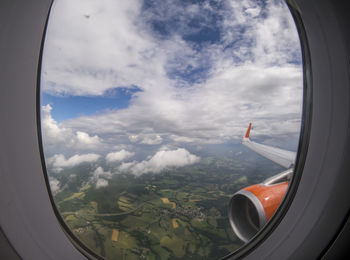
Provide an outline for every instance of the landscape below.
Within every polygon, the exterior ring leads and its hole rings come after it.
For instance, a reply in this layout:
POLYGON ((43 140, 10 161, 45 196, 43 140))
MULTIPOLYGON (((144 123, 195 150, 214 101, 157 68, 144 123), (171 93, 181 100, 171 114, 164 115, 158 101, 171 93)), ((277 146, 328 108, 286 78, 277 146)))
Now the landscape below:
POLYGON ((229 200, 236 191, 248 185, 258 183, 279 171, 279 167, 270 162, 248 153, 234 159, 225 157, 217 158, 210 157, 202 158, 199 163, 179 168, 173 168, 165 170, 157 174, 148 173, 137 177, 129 173, 115 174, 106 187, 96 188, 94 184, 88 184, 88 174, 93 169, 94 165, 87 164, 68 169, 58 174, 50 173, 60 180, 63 187, 54 197, 57 206, 64 220, 68 226, 79 239, 98 254, 108 259, 217 259, 226 255, 238 248, 243 244, 233 232, 228 220, 227 213, 229 200))

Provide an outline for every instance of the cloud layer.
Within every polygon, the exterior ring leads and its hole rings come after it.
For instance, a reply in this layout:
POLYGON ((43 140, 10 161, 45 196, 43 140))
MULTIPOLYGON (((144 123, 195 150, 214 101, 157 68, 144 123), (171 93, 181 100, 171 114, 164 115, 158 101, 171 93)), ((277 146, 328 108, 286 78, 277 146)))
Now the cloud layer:
POLYGON ((121 151, 108 153, 106 156, 106 161, 110 163, 113 162, 119 162, 131 157, 136 153, 125 151, 127 150, 122 149, 121 151))
POLYGON ((88 150, 95 151, 102 147, 102 139, 95 135, 89 135, 88 133, 59 124, 51 115, 52 106, 48 103, 46 106, 42 106, 41 113, 41 122, 43 141, 45 149, 49 151, 54 150, 55 153, 60 152, 66 152, 67 150, 76 151, 84 151, 88 150))
POLYGON ((93 172, 91 177, 90 180, 91 183, 95 183, 96 188, 99 188, 108 186, 108 178, 109 180, 112 176, 112 173, 109 171, 104 171, 102 167, 98 166, 100 167, 96 168, 94 172, 93 172))
MULTIPOLYGON (((254 124, 254 136, 288 136, 287 141, 296 143, 300 125, 302 101, 302 67, 299 39, 293 20, 283 0, 259 1, 248 0, 240 1, 193 1, 147 0, 113 1, 84 0, 84 4, 79 1, 62 0, 54 2, 49 22, 44 51, 41 90, 47 94, 68 99, 75 96, 104 97, 113 89, 120 88, 141 90, 132 93, 127 105, 121 109, 108 110, 93 116, 81 116, 58 123, 51 114, 56 104, 43 104, 41 119, 45 153, 48 158, 48 165, 56 170, 74 165, 88 153, 105 158, 108 163, 116 165, 121 164, 118 169, 138 175, 148 172, 159 172, 169 167, 179 167, 198 162, 199 156, 194 154, 194 147, 204 144, 226 144, 230 142, 239 142, 249 122, 254 124), (172 150, 162 150, 160 146, 169 146, 172 150)), ((94 178, 100 187, 108 184, 107 178, 94 178)))
POLYGON ((130 172, 138 176, 139 175, 150 172, 158 173, 165 169, 169 167, 180 167, 192 164, 199 162, 200 158, 197 156, 190 153, 185 149, 179 147, 179 149, 167 151, 163 150, 159 151, 152 157, 148 160, 144 160, 140 162, 135 162, 135 161, 128 163, 122 163, 118 169, 123 172, 130 172))
POLYGON ((56 154, 53 156, 47 159, 47 161, 48 165, 54 169, 59 172, 60 171, 64 168, 70 168, 78 165, 82 163, 89 163, 96 162, 100 157, 100 155, 92 153, 88 153, 90 154, 77 154, 67 159, 65 157, 63 154, 56 154))

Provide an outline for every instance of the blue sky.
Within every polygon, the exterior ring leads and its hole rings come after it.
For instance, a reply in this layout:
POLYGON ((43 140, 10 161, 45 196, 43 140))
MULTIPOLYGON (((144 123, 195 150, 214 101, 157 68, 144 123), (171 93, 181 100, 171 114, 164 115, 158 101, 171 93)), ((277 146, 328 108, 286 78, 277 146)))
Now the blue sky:
POLYGON ((147 13, 144 15, 148 18, 146 21, 152 29, 158 36, 165 37, 169 37, 175 33, 179 33, 184 40, 198 44, 197 48, 201 48, 206 44, 212 44, 220 41, 221 31, 222 28, 219 23, 223 21, 222 12, 225 7, 225 1, 218 2, 216 1, 209 1, 210 8, 203 9, 199 12, 195 13, 186 14, 188 7, 192 5, 204 5, 207 1, 179 1, 175 9, 169 9, 169 6, 172 6, 169 1, 151 1, 145 0, 142 13, 147 13))
POLYGON ((64 120, 75 118, 81 116, 86 116, 100 114, 105 112, 109 110, 124 109, 128 107, 132 98, 133 94, 140 91, 140 89, 136 87, 131 88, 116 88, 106 91, 104 95, 100 96, 59 96, 51 95, 47 93, 43 93, 41 99, 43 106, 50 104, 54 108, 51 114, 54 119, 59 123, 64 120))

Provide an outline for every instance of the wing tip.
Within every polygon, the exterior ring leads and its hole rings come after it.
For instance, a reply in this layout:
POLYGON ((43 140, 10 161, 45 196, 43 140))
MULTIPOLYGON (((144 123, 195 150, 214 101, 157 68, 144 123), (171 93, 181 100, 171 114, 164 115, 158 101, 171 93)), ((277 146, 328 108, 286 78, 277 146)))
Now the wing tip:
POLYGON ((252 125, 252 123, 250 122, 247 130, 244 138, 249 139, 251 129, 252 125))

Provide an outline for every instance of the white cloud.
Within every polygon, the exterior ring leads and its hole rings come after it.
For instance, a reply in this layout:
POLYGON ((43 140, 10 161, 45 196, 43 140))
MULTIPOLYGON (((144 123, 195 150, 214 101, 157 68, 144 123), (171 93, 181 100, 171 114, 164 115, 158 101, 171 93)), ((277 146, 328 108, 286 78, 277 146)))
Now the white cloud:
POLYGON ((147 136, 142 139, 140 143, 143 144, 155 145, 156 144, 161 144, 163 140, 159 135, 154 135, 156 136, 147 136))
POLYGON ((252 8, 248 8, 245 10, 245 14, 246 13, 254 17, 258 16, 260 13, 261 9, 259 7, 256 7, 252 8))
POLYGON ((106 156, 106 161, 109 162, 117 162, 122 161, 133 156, 135 153, 127 151, 123 149, 121 151, 108 153, 106 156))
POLYGON ((161 144, 163 141, 162 137, 160 135, 156 135, 152 134, 148 135, 141 134, 139 135, 131 135, 130 134, 129 139, 132 143, 136 143, 152 145, 161 144))
MULTIPOLYGON (((101 114, 70 119, 59 124, 50 116, 51 105, 43 107, 42 121, 45 149, 52 151, 59 149, 64 153, 68 150, 75 152, 101 150, 105 152, 115 151, 120 149, 131 150, 141 144, 179 146, 183 143, 190 145, 224 143, 230 140, 240 140, 249 122, 253 122, 255 134, 282 135, 298 133, 300 127, 302 96, 302 70, 298 62, 300 55, 299 41, 293 20, 285 4, 280 1, 266 1, 266 8, 256 1, 228 1, 225 10, 217 10, 224 17, 219 25, 221 30, 221 41, 197 50, 195 44, 185 41, 181 35, 197 28, 188 28, 186 21, 198 16, 205 25, 212 26, 203 10, 213 10, 208 1, 200 5, 177 6, 173 1, 159 3, 157 21, 165 21, 172 16, 183 22, 168 37, 160 38, 152 33, 147 22, 155 18, 153 14, 141 12, 142 1, 135 0, 118 2, 111 0, 102 1, 85 0, 83 7, 79 1, 62 0, 55 2, 48 29, 43 62, 42 91, 56 95, 101 95, 111 87, 136 85, 143 90, 133 95, 129 107, 101 114), (206 65, 210 66, 208 73, 199 80, 191 83, 175 75, 202 68, 206 65), (174 70, 178 74, 170 75, 174 70)), ((147 161, 122 164, 121 169, 134 169, 135 173, 149 168, 156 169, 155 159, 147 161)), ((123 157, 122 152, 114 158, 123 157)))
POLYGON ((119 170, 123 172, 123 171, 127 171, 128 170, 137 164, 137 162, 135 161, 131 162, 123 163, 118 167, 119 170))
POLYGON ((93 130, 101 136, 112 135, 121 137, 115 142, 125 142, 125 134, 132 143, 155 144, 166 143, 170 141, 180 143, 222 143, 233 138, 241 137, 243 128, 244 130, 250 121, 256 126, 264 127, 267 132, 274 130, 275 135, 283 133, 298 133, 300 125, 302 97, 302 71, 298 66, 290 65, 283 67, 276 67, 266 68, 253 65, 243 66, 217 70, 207 82, 197 85, 192 88, 186 88, 163 92, 142 93, 138 97, 137 102, 127 109, 96 116, 79 118, 65 122, 66 128, 83 129, 87 132, 93 130), (149 134, 142 134, 147 130, 149 134), (286 124, 289 127, 281 127, 286 124))
POLYGON ((87 133, 79 130, 75 130, 69 127, 65 127, 65 126, 55 121, 51 115, 52 107, 49 103, 45 106, 42 106, 41 123, 45 152, 48 152, 49 154, 54 151, 56 152, 60 150, 64 152, 68 150, 73 151, 87 151, 85 150, 95 151, 103 147, 103 140, 96 135, 90 135, 87 133))
MULTIPOLYGON (((125 134, 132 144, 159 144, 168 142, 183 143, 220 143, 239 138, 249 121, 271 133, 273 129, 275 135, 299 132, 300 127, 302 96, 302 71, 301 66, 293 63, 300 55, 299 41, 293 20, 285 4, 273 1, 269 2, 264 9, 254 1, 228 1, 232 9, 226 10, 222 27, 224 44, 230 44, 234 38, 240 41, 237 48, 228 48, 215 44, 199 52, 194 50, 191 45, 183 40, 175 34, 171 40, 158 41, 149 34, 145 39, 153 43, 147 46, 160 46, 153 54, 157 65, 163 68, 160 74, 145 74, 141 82, 132 82, 143 88, 143 92, 137 93, 128 109, 109 112, 100 116, 84 117, 65 122, 66 128, 81 129, 89 133, 93 130, 101 136, 114 135, 121 137, 114 142, 125 142, 125 134), (212 67, 208 79, 191 85, 164 78, 164 71, 170 68, 185 71, 189 65, 200 68, 203 64, 202 56, 208 57, 212 67), (237 26, 246 28, 243 33, 237 31, 237 26), (182 87, 178 88, 179 83, 182 87)), ((171 10, 167 15, 180 15, 179 19, 187 19, 179 14, 182 8, 171 5, 171 10)), ((188 6, 188 13, 196 13, 199 9, 194 6, 188 6)), ((139 34, 134 27, 130 34, 139 34)), ((147 70, 150 62, 141 65, 147 70)), ((169 18, 160 16, 156 19, 165 20, 169 18)))
POLYGON ((102 167, 100 165, 98 168, 97 167, 93 173, 93 178, 99 178, 103 177, 104 178, 109 179, 113 176, 112 175, 110 171, 104 171, 102 167))
POLYGON ((65 141, 65 137, 70 131, 69 129, 65 129, 59 126, 59 124, 53 119, 51 115, 52 107, 50 104, 45 105, 47 106, 42 106, 41 121, 42 132, 44 136, 44 139, 45 143, 50 144, 56 142, 61 142, 65 141))
POLYGON ((165 169, 169 167, 180 167, 198 162, 200 159, 199 157, 190 153, 185 149, 181 148, 177 148, 179 149, 168 151, 163 150, 159 151, 152 157, 148 160, 146 160, 139 162, 124 163, 118 168, 122 171, 130 171, 132 174, 139 175, 149 172, 158 173, 165 169))
POLYGON ((136 143, 139 139, 139 136, 137 135, 131 135, 130 134, 129 139, 132 143, 136 143))
POLYGON ((102 167, 98 166, 92 174, 91 179, 90 177, 90 182, 95 183, 96 187, 97 188, 104 187, 108 186, 108 178, 109 180, 112 176, 112 173, 109 171, 104 171, 102 167))
POLYGON ((144 80, 149 74, 153 74, 155 78, 162 79, 164 73, 162 64, 164 59, 163 50, 158 45, 144 30, 139 22, 140 11, 142 6, 142 1, 136 0, 117 2, 113 0, 99 1, 89 0, 79 1, 61 0, 54 3, 50 18, 44 52, 43 69, 43 90, 52 94, 64 95, 68 94, 77 95, 102 95, 107 89, 117 86, 144 85, 144 80), (144 67, 145 63, 152 64, 152 66, 144 67))
POLYGON ((100 155, 91 153, 89 154, 77 154, 67 159, 65 157, 63 154, 56 154, 53 156, 47 159, 47 161, 48 165, 54 169, 61 169, 67 167, 73 167, 78 165, 82 163, 89 163, 96 162, 100 157, 100 155))
POLYGON ((108 184, 109 184, 107 180, 103 179, 98 179, 95 185, 96 185, 96 188, 99 188, 108 186, 108 184))
POLYGON ((100 138, 96 135, 92 137, 90 137, 87 133, 79 131, 78 132, 77 130, 76 135, 78 142, 79 142, 85 145, 96 145, 100 144, 100 138))
POLYGON ((56 178, 52 177, 50 177, 49 180, 51 191, 54 195, 58 193, 60 190, 60 183, 56 178))

